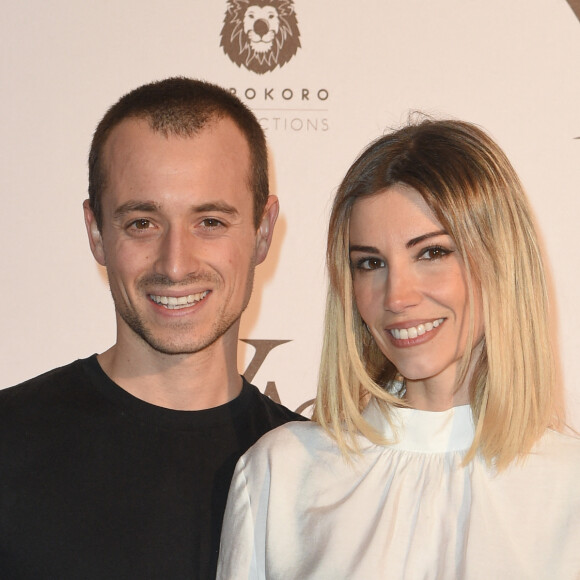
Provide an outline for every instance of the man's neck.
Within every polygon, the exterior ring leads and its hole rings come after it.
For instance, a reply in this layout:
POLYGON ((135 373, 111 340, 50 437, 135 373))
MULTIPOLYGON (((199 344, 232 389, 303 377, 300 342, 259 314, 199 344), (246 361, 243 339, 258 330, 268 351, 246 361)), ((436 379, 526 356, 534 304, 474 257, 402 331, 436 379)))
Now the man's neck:
POLYGON ((148 344, 124 345, 118 343, 98 356, 98 360, 105 373, 119 386, 139 399, 160 407, 178 410, 199 410, 211 408, 227 403, 239 395, 242 387, 242 380, 238 372, 236 358, 237 336, 234 344, 223 337, 202 351, 193 354, 167 355, 154 350, 148 344))

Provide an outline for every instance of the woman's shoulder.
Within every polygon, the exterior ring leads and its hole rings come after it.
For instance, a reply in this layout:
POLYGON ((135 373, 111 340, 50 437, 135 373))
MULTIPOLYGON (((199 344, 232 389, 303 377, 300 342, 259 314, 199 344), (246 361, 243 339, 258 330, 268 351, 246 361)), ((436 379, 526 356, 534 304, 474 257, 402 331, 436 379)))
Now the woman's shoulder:
POLYGON ((566 465, 571 464, 570 467, 577 470, 580 474, 580 435, 574 433, 570 431, 565 432, 548 429, 536 445, 532 453, 552 460, 556 462, 560 462, 566 465))
POLYGON ((304 472, 315 469, 323 464, 334 464, 341 457, 341 453, 336 443, 324 429, 318 423, 297 421, 287 423, 267 433, 244 454, 238 464, 238 469, 247 475, 252 474, 281 473, 296 472, 304 472))
POLYGON ((580 502, 580 487, 577 482, 580 478, 580 438, 570 434, 548 429, 537 442, 529 453, 513 463, 507 471, 507 481, 516 480, 521 477, 527 482, 535 482, 538 489, 549 488, 560 489, 562 497, 574 497, 576 502, 580 502), (569 494, 563 491, 569 488, 569 494))
POLYGON ((285 453, 293 451, 299 451, 303 449, 315 449, 327 445, 333 445, 332 440, 323 428, 315 422, 291 421, 270 431, 261 437, 250 449, 245 455, 246 458, 268 454, 266 455, 285 453))

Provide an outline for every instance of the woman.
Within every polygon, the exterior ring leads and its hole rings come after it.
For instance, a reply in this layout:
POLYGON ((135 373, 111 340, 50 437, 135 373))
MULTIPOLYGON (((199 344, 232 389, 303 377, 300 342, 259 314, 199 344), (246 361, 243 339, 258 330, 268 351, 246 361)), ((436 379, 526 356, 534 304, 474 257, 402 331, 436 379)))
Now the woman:
POLYGON ((381 138, 367 148, 349 170, 337 193, 330 221, 327 256, 330 278, 318 395, 312 424, 288 424, 266 436, 240 460, 233 480, 223 530, 219 578, 318 579, 580 579, 580 442, 559 432, 564 422, 559 412, 553 356, 549 346, 549 311, 541 254, 527 202, 516 173, 499 147, 479 128, 465 122, 425 120, 381 138))

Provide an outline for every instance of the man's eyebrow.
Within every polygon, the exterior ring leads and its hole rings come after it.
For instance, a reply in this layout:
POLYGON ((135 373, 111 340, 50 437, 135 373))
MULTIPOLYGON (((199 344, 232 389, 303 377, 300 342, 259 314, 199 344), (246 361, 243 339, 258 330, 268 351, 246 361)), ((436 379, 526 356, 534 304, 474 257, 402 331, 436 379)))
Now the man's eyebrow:
POLYGON ((121 205, 115 209, 113 216, 115 218, 120 218, 131 212, 140 212, 151 213, 157 211, 159 208, 159 204, 151 201, 149 202, 130 200, 121 205))
MULTIPOLYGON (((153 213, 159 211, 161 207, 161 204, 151 201, 143 201, 129 200, 114 210, 113 218, 121 218, 129 213, 134 212, 153 213)), ((239 211, 233 206, 225 202, 217 201, 219 202, 209 202, 191 206, 191 212, 196 213, 217 212, 235 216, 239 215, 239 211)))
POLYGON ((410 240, 406 243, 406 248, 411 248, 417 245, 430 238, 439 236, 444 235, 450 235, 444 230, 439 230, 433 232, 427 233, 417 237, 410 240))
POLYGON ((192 212, 196 213, 200 213, 215 212, 227 214, 235 216, 239 215, 239 211, 233 206, 225 202, 221 201, 215 202, 209 202, 198 205, 192 207, 192 212))

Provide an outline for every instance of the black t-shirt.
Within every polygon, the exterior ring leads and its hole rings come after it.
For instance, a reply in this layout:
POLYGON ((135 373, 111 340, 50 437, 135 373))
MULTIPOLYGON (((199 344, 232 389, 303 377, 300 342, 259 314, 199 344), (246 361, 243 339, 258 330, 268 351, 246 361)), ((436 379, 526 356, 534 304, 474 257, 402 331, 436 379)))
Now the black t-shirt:
POLYGON ((244 380, 242 392, 236 399, 220 407, 198 411, 177 411, 154 406, 132 396, 109 379, 93 356, 47 373, 18 386, 0 391, 0 579, 47 580, 210 579, 215 576, 221 524, 231 477, 238 458, 265 432, 289 421, 304 418, 275 403, 244 380))

